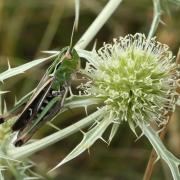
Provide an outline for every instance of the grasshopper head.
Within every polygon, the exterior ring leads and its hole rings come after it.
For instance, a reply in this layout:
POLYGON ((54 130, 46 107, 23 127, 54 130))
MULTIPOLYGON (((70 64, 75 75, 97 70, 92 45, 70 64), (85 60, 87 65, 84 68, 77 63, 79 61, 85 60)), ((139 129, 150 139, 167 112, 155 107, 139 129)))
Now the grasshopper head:
POLYGON ((70 47, 65 47, 67 48, 63 48, 66 50, 64 55, 62 64, 65 68, 66 66, 66 70, 73 71, 77 69, 79 64, 79 57, 76 50, 75 49, 70 47))

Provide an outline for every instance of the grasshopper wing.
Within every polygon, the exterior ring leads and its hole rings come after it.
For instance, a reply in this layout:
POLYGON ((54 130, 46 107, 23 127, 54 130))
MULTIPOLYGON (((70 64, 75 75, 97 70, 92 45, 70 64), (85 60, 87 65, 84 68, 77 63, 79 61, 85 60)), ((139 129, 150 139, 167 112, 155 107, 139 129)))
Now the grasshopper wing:
MULTIPOLYGON (((41 108, 38 112, 36 117, 30 122, 27 125, 24 129, 19 131, 18 137, 14 144, 16 145, 14 146, 20 146, 22 145, 30 139, 38 129, 44 125, 47 121, 51 120, 56 116, 63 106, 65 98, 66 98, 68 91, 68 87, 66 87, 61 90, 59 95, 54 97, 52 95, 49 99, 49 103, 45 107, 44 106, 42 111, 41 108)), ((46 99, 44 99, 45 102, 47 98, 48 98, 47 96, 46 99)))
POLYGON ((28 123, 32 120, 38 111, 38 108, 42 102, 42 98, 45 98, 49 91, 51 87, 53 80, 53 78, 51 77, 42 84, 42 81, 39 83, 43 85, 41 85, 41 88, 39 84, 38 86, 27 104, 17 120, 12 127, 12 130, 15 131, 21 130, 25 128, 28 123))

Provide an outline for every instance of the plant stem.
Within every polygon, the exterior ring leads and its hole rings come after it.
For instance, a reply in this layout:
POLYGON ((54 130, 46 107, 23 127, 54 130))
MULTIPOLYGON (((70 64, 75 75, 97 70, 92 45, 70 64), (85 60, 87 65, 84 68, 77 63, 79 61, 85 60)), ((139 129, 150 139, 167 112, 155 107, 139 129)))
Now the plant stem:
POLYGON ((123 0, 110 0, 101 12, 94 21, 89 27, 86 32, 85 32, 77 43, 76 42, 75 48, 78 49, 82 49, 86 48, 86 47, 95 36, 102 27, 111 16, 114 11, 115 11, 118 6, 122 1, 123 0))
POLYGON ((149 41, 154 35, 156 31, 160 21, 161 11, 160 1, 158 0, 153 0, 154 12, 153 20, 151 25, 147 40, 148 43, 149 41))

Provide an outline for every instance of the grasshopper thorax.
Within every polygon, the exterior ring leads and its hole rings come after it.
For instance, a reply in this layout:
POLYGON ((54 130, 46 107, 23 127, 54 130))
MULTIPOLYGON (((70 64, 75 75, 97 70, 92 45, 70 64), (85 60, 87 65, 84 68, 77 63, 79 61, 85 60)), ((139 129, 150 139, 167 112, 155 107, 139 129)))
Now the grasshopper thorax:
POLYGON ((58 87, 62 87, 66 81, 67 84, 68 83, 71 81, 71 78, 74 72, 76 72, 79 65, 79 57, 75 49, 74 48, 66 47, 62 49, 61 54, 58 58, 57 62, 57 66, 55 66, 54 73, 54 82, 52 86, 53 89, 58 89, 58 87))

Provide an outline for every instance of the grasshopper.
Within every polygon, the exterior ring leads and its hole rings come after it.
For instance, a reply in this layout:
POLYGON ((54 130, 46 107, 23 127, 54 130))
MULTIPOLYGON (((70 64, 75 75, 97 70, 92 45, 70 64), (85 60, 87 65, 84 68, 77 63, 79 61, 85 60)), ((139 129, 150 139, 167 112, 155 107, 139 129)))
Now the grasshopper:
MULTIPOLYGON (((79 57, 75 49, 68 47, 63 48, 58 56, 47 70, 37 87, 32 93, 31 97, 30 97, 15 123, 12 126, 12 131, 18 131, 17 139, 15 140, 14 145, 17 147, 22 145, 28 141, 35 133, 36 131, 48 121, 54 118, 61 109, 62 109, 65 99, 67 96, 72 79, 73 74, 77 71, 79 64, 79 57)), ((3 122, 5 118, 0 117, 0 123, 4 123, 3 122)))

